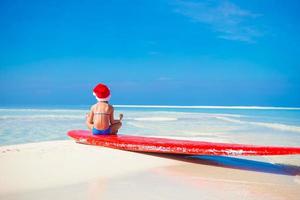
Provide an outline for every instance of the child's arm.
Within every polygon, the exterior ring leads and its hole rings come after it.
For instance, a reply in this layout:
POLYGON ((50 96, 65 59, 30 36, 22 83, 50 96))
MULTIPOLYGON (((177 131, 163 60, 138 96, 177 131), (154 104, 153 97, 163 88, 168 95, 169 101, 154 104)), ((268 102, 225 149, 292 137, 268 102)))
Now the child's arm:
POLYGON ((113 124, 120 123, 123 117, 123 114, 120 114, 120 119, 119 120, 115 120, 114 117, 114 109, 112 106, 111 108, 110 122, 113 126, 113 124))
POLYGON ((90 111, 87 115, 86 122, 87 125, 90 130, 93 128, 93 116, 94 118, 93 106, 92 106, 90 111))

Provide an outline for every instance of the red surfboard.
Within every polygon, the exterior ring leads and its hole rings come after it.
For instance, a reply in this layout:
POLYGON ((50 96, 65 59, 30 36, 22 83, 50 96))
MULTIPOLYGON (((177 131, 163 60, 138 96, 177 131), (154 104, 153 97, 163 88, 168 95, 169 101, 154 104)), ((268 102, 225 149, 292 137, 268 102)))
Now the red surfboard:
POLYGON ((137 136, 121 135, 92 135, 91 131, 81 130, 73 130, 68 132, 68 136, 69 136, 79 143, 101 146, 117 149, 130 151, 141 152, 167 153, 172 154, 199 155, 229 155, 236 156, 241 155, 245 156, 270 155, 279 155, 300 154, 300 147, 291 147, 269 146, 260 146, 239 144, 221 143, 207 142, 199 141, 183 140, 162 138, 150 137, 137 136))

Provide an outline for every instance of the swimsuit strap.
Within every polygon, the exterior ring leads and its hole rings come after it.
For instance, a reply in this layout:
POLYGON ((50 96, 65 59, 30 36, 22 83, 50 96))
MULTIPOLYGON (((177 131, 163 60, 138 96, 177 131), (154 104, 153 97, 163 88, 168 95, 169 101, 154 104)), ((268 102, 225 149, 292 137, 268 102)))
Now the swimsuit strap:
POLYGON ((94 112, 95 115, 99 114, 102 115, 100 114, 107 115, 111 115, 109 113, 99 112, 94 112))

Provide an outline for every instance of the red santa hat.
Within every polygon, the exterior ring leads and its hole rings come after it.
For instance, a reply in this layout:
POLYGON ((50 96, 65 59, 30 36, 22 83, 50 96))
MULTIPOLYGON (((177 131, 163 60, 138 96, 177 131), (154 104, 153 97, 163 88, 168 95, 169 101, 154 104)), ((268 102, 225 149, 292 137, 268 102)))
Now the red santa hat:
POLYGON ((93 94, 99 102, 100 101, 109 101, 109 100, 111 96, 109 88, 105 85, 100 83, 100 84, 97 85, 93 90, 93 94))

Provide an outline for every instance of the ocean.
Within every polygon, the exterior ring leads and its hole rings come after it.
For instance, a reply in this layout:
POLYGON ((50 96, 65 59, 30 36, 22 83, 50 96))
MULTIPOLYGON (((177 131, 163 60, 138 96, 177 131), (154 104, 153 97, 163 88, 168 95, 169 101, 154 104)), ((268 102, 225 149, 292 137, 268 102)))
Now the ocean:
MULTIPOLYGON (((117 118, 120 112, 124 114, 123 126, 119 134, 171 137, 176 138, 186 138, 194 140, 212 141, 219 142, 230 142, 250 144, 265 145, 300 146, 300 109, 295 108, 291 108, 245 107, 194 107, 178 106, 174 107, 170 106, 159 107, 151 106, 121 106, 115 106, 115 118, 117 118)), ((68 139, 66 134, 68 130, 77 129, 86 129, 85 121, 85 117, 89 107, 80 106, 76 108, 0 108, 0 145, 5 145, 34 142, 54 140, 64 140, 68 139)))
MULTIPOLYGON (((189 107, 185 106, 124 106, 120 105, 115 107, 115 119, 120 113, 124 113, 123 126, 118 134, 164 137, 179 139, 185 139, 216 142, 226 142, 259 145, 294 146, 300 146, 300 108, 294 108, 252 107, 211 107, 193 106, 189 107)), ((77 106, 79 107, 23 108, 0 108, 0 146, 44 141, 63 140, 68 140, 67 131, 75 129, 86 129, 85 120, 86 114, 89 110, 89 106, 77 106)), ((286 156, 284 157, 272 157, 273 161, 278 162, 283 162, 287 164, 300 165, 300 161, 299 156, 286 156)))

